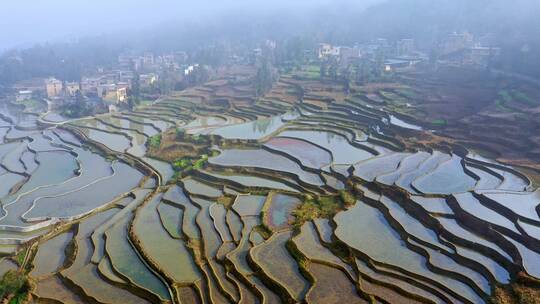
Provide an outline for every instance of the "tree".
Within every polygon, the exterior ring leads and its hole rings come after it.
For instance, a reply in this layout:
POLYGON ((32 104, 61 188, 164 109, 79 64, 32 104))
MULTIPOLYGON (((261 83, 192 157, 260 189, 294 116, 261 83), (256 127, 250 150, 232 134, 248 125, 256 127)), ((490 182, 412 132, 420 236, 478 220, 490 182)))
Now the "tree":
MULTIPOLYGON (((140 77, 138 73, 134 71, 134 77, 132 83, 132 87, 130 91, 129 92, 129 96, 131 100, 131 102, 135 105, 139 105, 141 100, 140 77)), ((129 103, 129 98, 128 101, 129 103)))
POLYGON ((261 64, 258 68, 255 80, 256 96, 262 96, 272 88, 273 81, 274 81, 272 73, 271 66, 266 58, 263 58, 261 64))
POLYGON ((320 78, 322 79, 326 77, 328 66, 326 61, 322 61, 324 62, 321 62, 320 71, 320 78))
POLYGON ((331 79, 335 81, 338 77, 338 64, 336 60, 331 60, 330 63, 329 70, 328 68, 328 73, 331 79))
POLYGON ((371 68, 368 59, 361 58, 359 61, 356 65, 355 70, 355 79, 357 83, 363 84, 369 81, 371 68))

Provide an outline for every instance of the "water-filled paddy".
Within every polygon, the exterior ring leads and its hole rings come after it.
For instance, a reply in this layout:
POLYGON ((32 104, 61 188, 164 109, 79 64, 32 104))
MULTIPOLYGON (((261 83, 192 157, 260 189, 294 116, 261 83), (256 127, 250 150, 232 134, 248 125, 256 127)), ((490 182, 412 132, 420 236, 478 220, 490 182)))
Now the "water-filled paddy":
POLYGON ((28 219, 42 218, 68 218, 77 217, 85 214, 108 203, 120 195, 128 192, 137 186, 142 178, 142 174, 138 171, 123 163, 118 162, 113 165, 114 173, 111 177, 85 187, 78 191, 56 197, 40 198, 34 202, 34 207, 23 216, 28 219))
POLYGON ((373 157, 373 154, 368 151, 361 149, 350 144, 350 142, 343 136, 333 132, 323 131, 307 131, 287 130, 280 133, 280 136, 296 138, 302 139, 322 147, 328 150, 332 153, 333 161, 336 164, 354 164, 360 161, 373 157))
POLYGON ((309 289, 310 284, 301 274, 298 269, 296 262, 286 249, 285 244, 291 236, 291 232, 279 232, 264 243, 254 248, 250 251, 250 255, 256 264, 257 263, 267 275, 286 288, 294 300, 303 298, 309 289))
POLYGON ((321 168, 332 163, 332 157, 330 153, 314 145, 302 140, 282 137, 275 137, 265 143, 265 146, 273 150, 280 151, 289 155, 290 155, 298 160, 305 166, 313 168, 321 168))
MULTIPOLYGON (((423 142, 422 128, 385 112, 383 106, 366 107, 367 103, 405 97, 389 92, 359 93, 354 102, 329 102, 328 95, 338 87, 321 89, 315 81, 306 85, 303 80, 286 78, 281 92, 257 100, 249 107, 250 87, 227 80, 221 81, 231 87, 221 88, 220 81, 188 91, 193 95, 202 94, 206 97, 177 97, 127 113, 105 114, 94 118, 67 122, 66 128, 74 128, 117 153, 108 155, 92 147, 93 142, 76 137, 79 132, 59 129, 60 125, 41 131, 34 116, 17 114, 12 108, 0 120, 0 137, 5 144, 0 145, 0 168, 2 212, 0 240, 2 251, 15 252, 17 245, 47 235, 29 262, 36 267, 30 277, 37 280, 36 296, 58 301, 80 302, 81 296, 96 302, 140 303, 176 300, 205 303, 281 303, 279 296, 297 302, 323 303, 364 302, 372 295, 375 302, 389 303, 446 302, 486 303, 496 283, 510 283, 520 272, 539 277, 537 245, 540 236, 539 193, 523 191, 532 188, 527 178, 508 166, 470 154, 462 160, 463 149, 423 142), (148 138, 175 126, 189 133, 219 135, 211 137, 205 154, 214 155, 197 170, 178 172, 167 162, 144 158, 148 138), (211 105, 213 96, 230 95, 230 103, 236 102, 235 94, 247 95, 233 108, 211 105), (162 176, 161 185, 147 179, 132 164, 145 164, 162 176), (294 103, 295 95, 283 101, 277 97, 302 88, 309 102, 323 107, 294 103), (71 239, 78 250, 68 257, 64 250, 71 239), (58 224, 65 224, 64 233, 49 234, 58 224), (54 275, 69 259, 70 267, 54 275), (43 290, 48 287, 59 292, 56 296, 43 290), (12 127, 16 124, 30 126, 31 130, 12 127), (348 194, 358 201, 349 207, 348 194), (406 142, 402 141, 409 134, 419 134, 406 142)), ((65 119, 49 113, 39 121, 59 122, 65 119)))
POLYGON ((228 139, 241 139, 245 140, 250 139, 260 139, 269 135, 277 131, 281 128, 287 123, 283 121, 282 116, 275 116, 275 117, 257 120, 255 121, 237 125, 223 127, 216 130, 210 133, 213 134, 218 135, 228 139))
POLYGON ((324 185, 321 179, 318 175, 305 171, 295 162, 282 156, 263 150, 242 150, 232 149, 223 151, 220 155, 212 158, 208 161, 212 164, 229 167, 237 167, 258 168, 283 172, 295 175, 301 180, 307 183, 318 186, 324 185))
POLYGON ((269 179, 255 176, 244 175, 222 174, 206 171, 202 173, 223 180, 228 180, 239 184, 246 187, 259 187, 280 190, 294 192, 298 192, 298 190, 287 185, 283 183, 269 179))
POLYGON ((381 213, 375 209, 359 201, 354 208, 342 213, 338 214, 335 219, 338 227, 335 232, 336 236, 351 247, 372 257, 379 262, 396 266, 425 278, 425 280, 437 282, 457 294, 474 303, 482 302, 480 296, 471 288, 457 280, 452 279, 447 276, 432 272, 426 267, 426 257, 408 249, 404 241, 396 231, 390 227, 387 221, 381 213))
POLYGON ((187 283, 185 284, 193 283, 201 278, 201 274, 195 264, 193 259, 183 241, 172 239, 160 223, 159 215, 156 209, 160 202, 161 196, 154 196, 142 209, 139 209, 133 222, 133 232, 140 242, 140 245, 148 256, 151 256, 154 263, 161 266, 166 276, 177 282, 187 283))
POLYGON ((34 263, 34 268, 31 273, 32 276, 37 277, 49 275, 59 270, 62 266, 64 262, 65 258, 64 252, 66 247, 73 237, 73 232, 65 232, 45 242, 40 246, 33 263, 34 263))
POLYGON ((86 134, 90 139, 102 144, 116 152, 124 152, 131 147, 131 141, 127 136, 108 132, 104 131, 100 131, 93 129, 86 129, 86 134))
POLYGON ((144 263, 130 243, 128 233, 128 226, 131 221, 131 217, 127 216, 117 222, 114 226, 107 230, 106 234, 106 242, 105 249, 111 259, 113 268, 136 285, 147 289, 164 299, 168 299, 170 296, 166 286, 144 263))
POLYGON ((368 303, 367 301, 359 297, 356 289, 344 273, 339 270, 323 265, 325 264, 312 263, 309 269, 310 273, 315 277, 316 283, 309 292, 306 297, 309 303, 331 304, 348 303, 352 304, 361 303, 368 303))
POLYGON ((266 203, 265 210, 265 215, 264 222, 270 229, 278 231, 285 228, 289 227, 289 223, 293 220, 292 211, 301 204, 301 201, 296 197, 280 194, 272 194, 270 200, 266 203))
POLYGON ((454 154, 450 160, 439 165, 439 167, 432 172, 415 180, 413 184, 415 188, 424 193, 432 193, 447 194, 463 192, 473 189, 477 182, 471 177, 465 173, 462 164, 462 159, 454 154))

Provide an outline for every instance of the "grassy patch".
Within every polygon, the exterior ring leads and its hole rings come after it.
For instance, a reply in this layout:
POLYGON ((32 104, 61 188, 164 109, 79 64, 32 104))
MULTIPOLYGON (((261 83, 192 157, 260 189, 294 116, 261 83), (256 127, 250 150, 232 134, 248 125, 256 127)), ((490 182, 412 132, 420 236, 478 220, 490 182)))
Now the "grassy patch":
POLYGON ((330 218, 342 209, 341 205, 337 197, 331 196, 327 196, 325 197, 321 197, 317 199, 309 199, 292 212, 295 217, 295 226, 300 226, 304 223, 312 220, 318 218, 330 218))
POLYGON ((349 192, 351 191, 344 190, 340 190, 339 193, 341 199, 344 205, 348 207, 350 206, 354 206, 355 205, 357 200, 353 193, 349 192))
POLYGON ((172 164, 175 173, 172 180, 177 180, 184 177, 193 170, 198 170, 203 169, 206 165, 208 161, 208 155, 204 154, 199 158, 197 159, 187 157, 175 160, 172 164))
POLYGON ((523 92, 516 90, 512 90, 512 94, 516 100, 522 103, 526 104, 530 106, 536 106, 540 104, 540 102, 539 100, 535 100, 531 98, 526 94, 523 92))
POLYGON ((202 156, 198 159, 186 158, 179 159, 173 162, 173 166, 176 171, 181 171, 191 169, 202 169, 207 162, 208 160, 208 155, 200 155, 202 156))
POLYGON ((272 232, 268 228, 263 225, 258 225, 253 228, 253 231, 255 231, 259 233, 265 240, 269 239, 272 235, 272 232))
POLYGON ((506 105, 506 100, 504 99, 496 99, 495 101, 495 105, 498 111, 499 110, 500 112, 511 113, 515 111, 507 106, 506 105))
POLYGON ((227 208, 231 208, 234 203, 235 199, 235 197, 227 196, 222 196, 217 199, 217 203, 220 204, 224 205, 227 208))
POLYGON ((24 248, 20 250, 15 257, 15 259, 20 267, 21 266, 22 266, 24 262, 29 249, 28 248, 24 248))
POLYGON ((152 105, 154 101, 152 100, 142 100, 139 105, 142 106, 148 106, 152 105))
POLYGON ((293 74, 299 77, 303 78, 317 80, 315 79, 320 79, 320 66, 316 65, 306 65, 308 66, 303 66, 301 70, 293 72, 293 74))
POLYGON ((148 143, 149 147, 155 149, 159 149, 161 145, 162 137, 162 135, 161 134, 157 134, 149 138, 148 143))
POLYGON ((21 105, 25 107, 25 111, 30 111, 30 112, 34 111, 43 110, 46 106, 47 105, 43 102, 38 100, 32 99, 26 99, 28 100, 16 101, 15 100, 14 104, 21 105))
POLYGON ((511 102, 513 99, 509 92, 506 90, 500 90, 498 94, 505 104, 506 103, 511 102))
POLYGON ((1 302, 4 303, 24 303, 27 297, 30 286, 27 276, 22 272, 11 270, 4 274, 0 281, 0 299, 7 300, 5 299, 10 299, 9 302, 1 302))
POLYGON ((434 121, 433 119, 431 123, 435 126, 442 127, 447 125, 448 124, 447 120, 443 119, 435 119, 434 121))

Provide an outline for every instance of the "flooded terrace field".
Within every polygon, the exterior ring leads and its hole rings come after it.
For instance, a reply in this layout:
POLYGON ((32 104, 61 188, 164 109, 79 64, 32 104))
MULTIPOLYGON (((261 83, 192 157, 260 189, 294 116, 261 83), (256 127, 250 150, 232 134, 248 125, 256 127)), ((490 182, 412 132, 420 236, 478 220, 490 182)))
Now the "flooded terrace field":
POLYGON ((1 128, 0 163, 1 197, 0 240, 3 256, 2 269, 23 268, 35 283, 30 292, 40 302, 102 303, 489 303, 498 288, 519 280, 540 281, 540 196, 527 176, 515 168, 474 154, 464 147, 417 145, 414 150, 400 140, 401 136, 429 132, 419 126, 352 101, 321 101, 335 87, 284 77, 267 96, 246 106, 245 95, 251 88, 228 84, 226 80, 179 93, 167 100, 129 112, 116 113, 83 120, 66 120, 50 113, 36 119, 41 122, 28 129, 30 121, 8 112, 1 128), (299 102, 286 92, 292 85, 302 86, 310 97, 310 103, 299 102), (236 107, 206 103, 214 94, 227 96, 236 107))

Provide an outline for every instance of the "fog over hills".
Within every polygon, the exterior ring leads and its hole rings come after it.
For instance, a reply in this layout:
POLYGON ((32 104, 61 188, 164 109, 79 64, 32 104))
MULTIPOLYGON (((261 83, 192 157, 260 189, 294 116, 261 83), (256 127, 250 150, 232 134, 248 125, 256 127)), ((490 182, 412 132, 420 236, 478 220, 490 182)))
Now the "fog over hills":
MULTIPOLYGON (((427 52, 443 37, 449 33, 467 31, 477 35, 491 34, 495 43, 502 48, 500 67, 535 76, 540 72, 540 60, 536 54, 540 53, 540 19, 536 17, 536 12, 540 11, 540 2, 533 0, 518 0, 510 2, 503 0, 395 0, 332 1, 328 0, 308 1, 231 1, 204 0, 195 2, 162 0, 147 2, 121 0, 117 1, 71 1, 65 0, 37 1, 23 0, 4 3, 5 8, 0 13, 0 26, 7 29, 0 38, 0 49, 28 48, 37 43, 47 43, 46 49, 36 51, 50 54, 49 49, 58 57, 80 64, 101 62, 115 57, 125 50, 164 52, 182 49, 188 50, 225 41, 231 45, 255 46, 263 39, 285 40, 296 37, 303 37, 306 47, 324 41, 340 45, 351 45, 382 37, 391 40, 413 37, 420 48, 427 52)), ((31 60, 33 67, 48 55, 40 55, 37 60, 31 60)), ((11 51, 4 56, 12 56, 11 51)))
POLYGON ((311 10, 329 6, 337 8, 347 6, 364 7, 380 0, 363 0, 359 1, 343 0, 339 1, 321 0, 273 1, 223 0, 179 1, 165 0, 143 1, 115 0, 116 1, 99 0, 89 1, 54 0, 46 1, 21 0, 19 1, 3 1, 0 13, 0 27, 11 30, 4 32, 0 38, 0 50, 13 47, 28 46, 36 42, 59 41, 69 38, 106 33, 113 33, 137 30, 168 23, 183 24, 187 21, 195 21, 203 23, 211 22, 220 16, 241 15, 252 15, 272 12, 278 14, 294 12, 300 16, 311 10))

